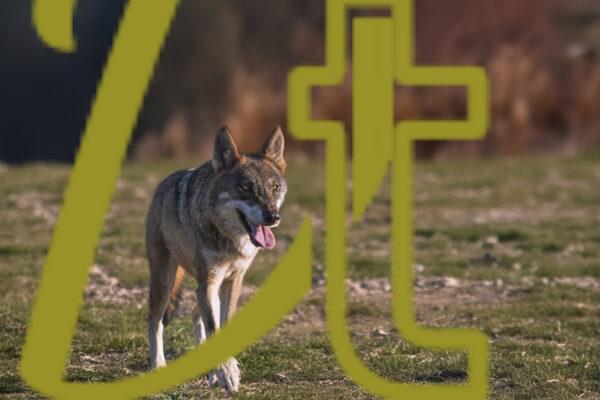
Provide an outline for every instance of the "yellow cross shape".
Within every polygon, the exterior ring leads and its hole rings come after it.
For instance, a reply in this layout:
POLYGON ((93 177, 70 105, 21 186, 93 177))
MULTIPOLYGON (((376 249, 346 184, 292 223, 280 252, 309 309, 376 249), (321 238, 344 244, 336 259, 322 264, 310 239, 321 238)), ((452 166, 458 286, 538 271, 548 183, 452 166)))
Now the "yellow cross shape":
POLYGON ((412 300, 412 192, 414 140, 480 139, 488 127, 488 82, 484 70, 473 67, 418 67, 413 64, 413 0, 328 0, 326 10, 326 65, 322 67, 298 67, 289 76, 289 128, 298 138, 306 140, 324 140, 326 144, 326 220, 327 320, 333 346, 339 361, 347 374, 368 390, 388 398, 427 399, 481 399, 486 397, 488 376, 488 338, 480 332, 472 329, 436 329, 419 327, 415 322, 412 300), (346 319, 345 295, 346 257, 345 214, 346 195, 345 136, 342 124, 336 121, 312 120, 310 114, 310 88, 317 85, 338 85, 345 75, 345 15, 350 8, 388 7, 391 11, 391 18, 359 18, 354 22, 353 117, 354 158, 353 163, 353 212, 355 219, 359 219, 375 192, 389 164, 392 160, 392 259, 393 313, 399 333, 415 345, 439 350, 450 349, 468 351, 469 382, 465 385, 418 385, 387 381, 369 370, 354 352, 346 319), (393 81, 408 86, 424 85, 467 86, 468 117, 463 121, 402 121, 393 126, 393 81))
MULTIPOLYGON (((388 397, 465 399, 484 398, 487 388, 488 360, 487 338, 477 331, 448 329, 436 330, 420 328, 414 321, 410 292, 412 279, 411 208, 413 141, 432 139, 475 139, 481 137, 487 126, 487 82, 484 72, 477 68, 418 67, 412 66, 412 2, 408 0, 385 1, 327 0, 327 63, 325 67, 297 68, 290 77, 289 100, 291 129, 302 139, 324 139, 327 143, 326 188, 327 245, 326 260, 328 270, 327 293, 328 324, 334 349, 342 366, 352 378, 372 392, 388 397), (393 237, 392 273, 394 313, 400 333, 413 343, 425 347, 466 349, 469 355, 469 385, 410 385, 386 381, 368 370, 353 352, 345 316, 344 278, 345 274, 345 168, 343 127, 336 121, 311 121, 309 111, 309 92, 311 85, 335 85, 343 79, 345 56, 344 14, 349 7, 390 7, 393 20, 358 21, 356 32, 355 123, 355 134, 364 152, 355 153, 355 183, 365 188, 354 192, 354 216, 359 217, 369 201, 378 183, 367 183, 366 176, 381 176, 391 158, 393 165, 392 195, 393 237), (468 89, 469 116, 466 121, 425 121, 399 122, 393 135, 393 123, 384 118, 389 110, 392 75, 398 83, 409 85, 465 85, 468 89), (372 144, 375 140, 390 150, 375 161, 372 144), (381 122, 370 142, 366 130, 381 122), (373 63, 360 54, 373 52, 373 63), (365 170, 374 175, 360 176, 365 170)), ((306 221, 288 252, 264 286, 227 326, 203 345, 158 371, 113 383, 67 383, 62 381, 62 371, 69 351, 82 293, 104 218, 132 129, 163 40, 180 0, 132 0, 128 4, 105 69, 71 177, 42 276, 23 353, 21 372, 28 383, 42 392, 56 398, 116 399, 137 397, 162 390, 208 371, 264 334, 300 300, 310 285, 310 227, 306 221)), ((39 33, 47 43, 64 51, 73 51, 76 45, 70 27, 76 0, 36 0, 33 17, 39 33)))

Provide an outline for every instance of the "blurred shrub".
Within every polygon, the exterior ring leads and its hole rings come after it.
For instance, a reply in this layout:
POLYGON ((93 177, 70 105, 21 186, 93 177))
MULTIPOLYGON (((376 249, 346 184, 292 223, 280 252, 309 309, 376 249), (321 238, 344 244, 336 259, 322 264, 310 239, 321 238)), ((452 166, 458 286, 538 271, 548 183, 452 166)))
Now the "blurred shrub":
MULTIPOLYGON (((563 150, 576 151, 600 144, 600 2, 588 0, 561 1, 483 0, 417 0, 416 5, 416 63, 421 64, 478 64, 486 67, 492 83, 492 126, 487 139, 476 143, 421 142, 417 148, 419 156, 515 155, 533 151, 563 150)), ((173 156, 208 155, 213 133, 224 123, 229 125, 243 150, 255 149, 276 124, 285 124, 287 73, 294 65, 323 64, 324 0, 289 0, 276 2, 264 0, 227 1, 205 0, 183 2, 152 84, 139 125, 133 155, 137 158, 173 156)), ((464 118, 465 114, 465 91, 459 88, 396 88, 395 114, 398 119, 464 118)), ((343 120, 348 130, 352 127, 350 74, 340 87, 314 89, 313 117, 343 120)), ((291 147, 304 154, 312 155, 320 152, 318 145, 292 142, 291 147)), ((352 12, 351 16, 375 13, 352 12)))

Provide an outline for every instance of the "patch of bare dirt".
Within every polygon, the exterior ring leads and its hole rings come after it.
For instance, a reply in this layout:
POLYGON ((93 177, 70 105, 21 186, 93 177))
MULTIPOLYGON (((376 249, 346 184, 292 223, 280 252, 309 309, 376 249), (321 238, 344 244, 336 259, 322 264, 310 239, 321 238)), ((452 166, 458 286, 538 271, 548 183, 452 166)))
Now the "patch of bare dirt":
POLYGON ((123 304, 135 304, 140 306, 146 301, 147 295, 147 288, 138 287, 134 288, 126 288, 121 285, 118 278, 110 276, 100 265, 94 265, 89 274, 89 281, 85 291, 85 298, 90 301, 102 303, 123 304))
MULTIPOLYGON (((117 277, 109 275, 102 266, 96 264, 90 269, 88 285, 85 290, 85 297, 86 301, 102 303, 123 304, 127 304, 137 306, 140 308, 146 303, 148 295, 148 286, 126 287, 122 285, 117 277)), ((191 313, 196 303, 196 295, 194 290, 184 289, 182 293, 182 300, 180 304, 180 309, 182 313, 191 313)), ((240 301, 243 303, 258 289, 254 286, 246 285, 242 291, 240 301)))
POLYGON ((600 279, 592 277, 587 277, 562 277, 546 278, 542 278, 542 283, 552 286, 574 286, 578 288, 589 289, 596 289, 600 288, 600 279))
POLYGON ((57 205, 49 204, 54 200, 56 196, 48 193, 36 192, 25 192, 27 193, 14 194, 9 196, 9 200, 14 203, 19 210, 25 211, 30 213, 44 221, 47 225, 51 226, 55 224, 57 219, 59 208, 57 205))
POLYGON ((474 208, 464 209, 450 208, 422 209, 416 208, 416 219, 424 223, 445 222, 456 224, 466 224, 474 222, 481 224, 501 223, 518 222, 527 221, 531 223, 537 223, 550 220, 565 219, 577 220, 582 218, 599 220, 600 216, 591 215, 588 209, 580 209, 566 208, 560 204, 544 204, 529 208, 522 207, 518 208, 490 208, 480 209, 474 208))
MULTIPOLYGON (((552 286, 563 285, 581 288, 600 288, 600 279, 589 277, 568 277, 546 278, 526 277, 518 283, 505 283, 502 279, 490 280, 463 280, 452 277, 418 277, 413 286, 415 307, 418 313, 427 310, 442 310, 451 306, 491 304, 513 300, 521 292, 536 285, 548 285, 552 286)), ((120 304, 129 304, 141 308, 146 304, 148 291, 147 287, 124 288, 117 278, 109 275, 101 266, 95 264, 90 273, 90 280, 85 292, 86 299, 93 302, 120 304)), ((283 321, 282 332, 291 326, 297 332, 313 332, 317 330, 324 330, 325 317, 324 313, 325 285, 323 278, 313 280, 313 288, 307 296, 301 306, 295 308, 283 321)), ((392 287, 388 278, 375 278, 357 281, 353 280, 346 280, 347 300, 372 305, 381 309, 390 308, 392 287)), ((196 303, 195 290, 184 289, 179 311, 182 316, 190 315, 196 303)), ((244 304, 258 289, 254 286, 246 285, 242 292, 240 304, 244 304)))
MULTIPOLYGON (((420 277, 415 280, 413 288, 416 307, 434 305, 439 307, 450 304, 488 304, 506 300, 517 287, 517 285, 507 285, 500 279, 493 281, 484 280, 480 281, 462 280, 452 277, 420 277)), ((388 278, 377 278, 358 281, 347 281, 347 298, 357 300, 371 300, 390 301, 392 287, 388 278)))

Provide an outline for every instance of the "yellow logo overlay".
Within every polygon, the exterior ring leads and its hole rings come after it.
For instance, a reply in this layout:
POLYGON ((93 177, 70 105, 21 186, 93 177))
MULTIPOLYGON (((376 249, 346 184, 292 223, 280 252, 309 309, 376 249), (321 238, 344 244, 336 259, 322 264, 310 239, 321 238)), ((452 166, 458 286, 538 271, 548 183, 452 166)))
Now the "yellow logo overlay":
MULTIPOLYGON (((412 299, 412 211, 413 147, 416 140, 480 139, 488 126, 488 82, 483 69, 472 67, 423 67, 413 65, 413 0, 326 0, 326 65, 322 67, 297 67, 291 73, 289 79, 289 129, 298 139, 323 140, 326 144, 326 297, 328 330, 335 353, 345 372, 368 391, 387 398, 424 399, 482 399, 487 396, 489 339, 480 332, 470 329, 438 329, 420 327, 415 323, 412 299), (345 135, 341 122, 311 119, 310 95, 312 86, 340 84, 345 74, 345 23, 348 9, 383 8, 390 10, 390 17, 356 18, 353 22, 353 208, 354 219, 360 219, 391 162, 392 172, 392 255, 391 266, 393 313, 399 333, 409 342, 429 349, 466 351, 468 355, 468 382, 464 384, 410 384, 385 380, 368 369, 354 352, 345 315, 346 238, 345 233, 346 176, 345 135), (393 123, 393 90, 396 83, 408 86, 465 86, 467 90, 468 115, 465 121, 404 121, 393 123)), ((179 0, 129 0, 102 77, 71 176, 43 272, 23 352, 21 375, 33 388, 51 397, 69 399, 130 399, 162 391, 208 372, 228 358, 242 351, 274 327, 311 289, 311 222, 307 217, 288 251, 258 293, 239 311, 234 319, 204 344, 157 371, 111 383, 72 383, 63 381, 63 371, 69 353, 83 293, 110 200, 141 104, 179 0)), ((34 23, 42 39, 50 46, 62 51, 75 51, 76 45, 72 32, 72 21, 76 0, 35 0, 34 23)))

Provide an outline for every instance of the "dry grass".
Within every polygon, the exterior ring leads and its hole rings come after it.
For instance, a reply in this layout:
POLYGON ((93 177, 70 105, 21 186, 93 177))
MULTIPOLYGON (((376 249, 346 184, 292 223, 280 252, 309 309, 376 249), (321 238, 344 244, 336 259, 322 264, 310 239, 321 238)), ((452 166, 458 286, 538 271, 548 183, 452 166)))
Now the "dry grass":
MULTIPOLYGON (((481 328, 490 337, 492 348, 490 399, 600 399, 600 342, 600 236, 599 232, 600 172, 597 155, 586 157, 488 161, 470 160, 419 164, 416 172, 415 289, 416 320, 430 326, 469 326, 481 328)), ((147 367, 145 329, 147 268, 143 253, 143 222, 145 207, 158 180, 175 168, 190 167, 187 163, 126 164, 111 206, 89 283, 65 376, 72 381, 107 381, 144 372, 147 367)), ((271 270, 294 235, 301 215, 308 211, 315 214, 316 234, 312 292, 273 331, 239 355, 244 375, 239 399, 290 398, 294 399, 373 398, 344 375, 336 361, 325 332, 323 244, 322 166, 318 163, 291 162, 290 167, 290 192, 278 237, 279 245, 274 252, 262 252, 251 268, 243 297, 247 301, 271 270)), ((66 166, 42 164, 0 168, 0 398, 40 398, 18 377, 17 368, 31 304, 69 170, 66 166)), ((466 378, 464 353, 432 352, 412 346, 400 338, 391 319, 389 272, 389 200, 386 183, 361 223, 349 226, 350 279, 347 283, 348 316, 356 348, 363 360, 378 373, 390 379, 413 382, 462 382, 466 378)), ((176 318, 166 331, 166 357, 172 360, 192 347, 190 317, 176 318)), ((196 379, 152 398, 223 398, 222 391, 207 388, 204 379, 196 379)), ((187 314, 193 303, 192 285, 188 281, 182 314, 187 314)))

